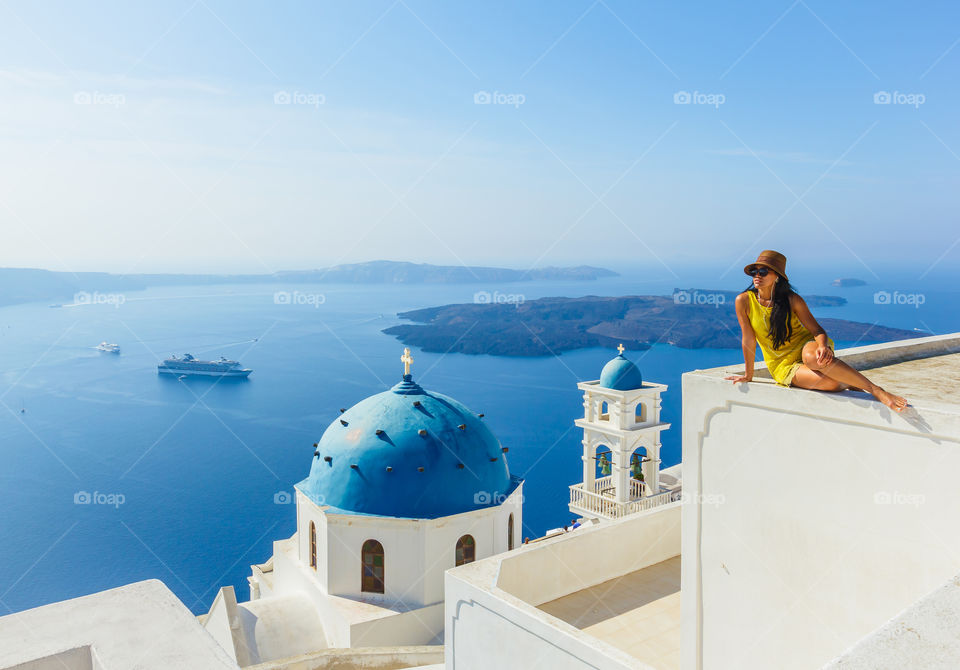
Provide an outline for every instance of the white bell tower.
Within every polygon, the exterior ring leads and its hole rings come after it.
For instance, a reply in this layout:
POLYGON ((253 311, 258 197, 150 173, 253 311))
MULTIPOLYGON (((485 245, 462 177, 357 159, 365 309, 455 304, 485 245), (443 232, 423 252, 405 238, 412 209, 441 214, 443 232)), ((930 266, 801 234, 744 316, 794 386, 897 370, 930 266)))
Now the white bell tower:
POLYGON ((584 394, 584 417, 575 422, 583 431, 583 478, 581 483, 571 486, 569 508, 572 513, 589 518, 617 518, 670 501, 670 491, 661 491, 659 479, 661 442, 660 433, 671 425, 660 421, 661 393, 667 389, 666 385, 644 382, 637 367, 623 356, 624 347, 619 345, 619 355, 606 364, 599 380, 577 383, 584 394))

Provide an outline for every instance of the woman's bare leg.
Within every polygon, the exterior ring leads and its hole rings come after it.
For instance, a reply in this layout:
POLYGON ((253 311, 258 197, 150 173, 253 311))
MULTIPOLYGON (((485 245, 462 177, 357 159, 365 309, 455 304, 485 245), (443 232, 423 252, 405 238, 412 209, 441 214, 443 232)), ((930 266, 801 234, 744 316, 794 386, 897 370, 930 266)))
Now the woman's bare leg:
POLYGON ((895 411, 900 412, 908 405, 906 399, 886 391, 841 360, 836 358, 826 365, 820 365, 816 359, 816 342, 810 342, 805 345, 802 354, 804 365, 799 368, 794 378, 794 384, 803 388, 810 388, 828 391, 841 390, 845 387, 851 387, 868 392, 881 402, 895 411), (830 384, 823 377, 835 382, 834 386, 830 384))
POLYGON ((801 365, 797 370, 791 383, 791 385, 801 388, 830 392, 834 392, 844 390, 847 386, 817 371, 812 370, 805 365, 801 365))

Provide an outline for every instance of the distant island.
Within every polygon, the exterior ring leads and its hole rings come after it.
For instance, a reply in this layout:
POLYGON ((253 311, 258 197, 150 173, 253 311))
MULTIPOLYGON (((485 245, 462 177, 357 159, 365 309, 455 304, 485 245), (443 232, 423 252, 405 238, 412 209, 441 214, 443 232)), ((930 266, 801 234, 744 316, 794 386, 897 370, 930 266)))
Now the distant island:
POLYGON ((524 270, 493 267, 447 266, 390 261, 371 261, 310 270, 277 272, 269 274, 137 274, 125 275, 91 272, 58 272, 39 269, 0 268, 0 305, 39 301, 68 301, 80 291, 120 292, 143 290, 152 286, 234 284, 308 284, 312 283, 389 284, 423 284, 500 283, 553 280, 589 281, 619 275, 611 270, 583 265, 574 267, 552 267, 524 270))
MULTIPOLYGON (((660 342, 684 348, 740 348, 740 332, 733 309, 733 299, 738 292, 697 289, 678 289, 670 296, 581 297, 577 298, 556 297, 509 303, 456 304, 403 312, 397 316, 415 323, 397 325, 383 330, 406 344, 417 346, 428 352, 451 352, 505 356, 544 356, 582 348, 602 346, 613 347, 620 343, 629 349, 642 350, 660 342)), ((818 316, 818 320, 835 341, 877 342, 924 336, 918 332, 818 316)), ((813 307, 836 306, 847 302, 842 298, 831 296, 805 296, 807 303, 813 307)))
MULTIPOLYGON (((732 308, 735 297, 743 291, 712 290, 697 288, 688 288, 684 289, 674 288, 672 294, 672 299, 678 304, 707 304, 712 305, 716 303, 727 305, 732 308)), ((846 298, 839 296, 805 295, 804 299, 809 307, 836 307, 844 305, 848 302, 846 298)))
POLYGON ((865 286, 868 283, 863 280, 855 278, 839 278, 831 282, 832 286, 841 288, 865 286))

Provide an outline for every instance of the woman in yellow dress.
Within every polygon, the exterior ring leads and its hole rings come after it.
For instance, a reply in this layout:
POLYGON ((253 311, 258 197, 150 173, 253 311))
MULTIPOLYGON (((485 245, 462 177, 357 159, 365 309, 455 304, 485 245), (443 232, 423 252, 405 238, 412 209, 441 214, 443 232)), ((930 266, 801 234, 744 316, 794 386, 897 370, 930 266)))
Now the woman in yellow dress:
POLYGON ((746 266, 743 271, 752 277, 753 285, 735 299, 735 308, 742 333, 742 346, 745 363, 745 374, 726 377, 735 383, 750 382, 753 377, 756 347, 758 343, 770 374, 778 384, 822 391, 838 391, 850 388, 866 391, 895 411, 900 412, 908 405, 906 400, 881 388, 844 362, 834 357, 833 343, 811 313, 803 298, 793 291, 785 272, 786 257, 776 251, 764 250, 755 262, 746 266))

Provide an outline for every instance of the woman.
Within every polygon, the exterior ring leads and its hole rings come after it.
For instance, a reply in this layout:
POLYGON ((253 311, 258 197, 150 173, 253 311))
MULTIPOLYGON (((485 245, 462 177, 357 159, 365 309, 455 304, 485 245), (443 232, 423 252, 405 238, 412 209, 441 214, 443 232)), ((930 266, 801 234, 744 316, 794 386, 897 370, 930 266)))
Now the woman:
POLYGON ((768 369, 778 384, 822 391, 838 391, 850 388, 866 391, 895 411, 900 412, 908 405, 905 399, 886 391, 833 355, 833 343, 811 313, 805 302, 791 287, 785 272, 786 257, 777 252, 765 249, 754 263, 747 265, 743 271, 753 278, 753 285, 735 298, 735 308, 742 333, 742 346, 745 363, 745 374, 726 377, 735 383, 752 381, 753 376, 756 346, 759 345, 768 369))

